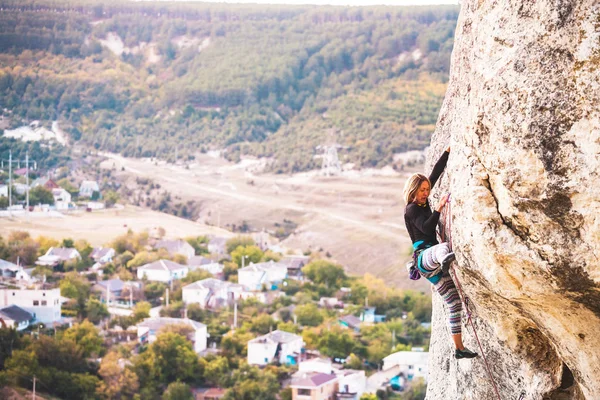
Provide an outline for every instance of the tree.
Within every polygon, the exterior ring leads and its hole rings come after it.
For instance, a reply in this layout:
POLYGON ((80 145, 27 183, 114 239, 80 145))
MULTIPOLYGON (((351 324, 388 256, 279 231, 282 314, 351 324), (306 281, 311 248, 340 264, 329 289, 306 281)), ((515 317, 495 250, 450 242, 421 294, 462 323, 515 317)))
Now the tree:
POLYGON ((90 298, 87 303, 85 308, 87 317, 92 323, 97 324, 105 318, 109 317, 111 315, 108 311, 107 306, 98 300, 94 298, 90 298))
POLYGON ((70 298, 76 301, 79 313, 83 315, 85 311, 86 302, 90 295, 90 285, 88 281, 76 272, 68 272, 63 278, 60 283, 60 291, 62 296, 70 298))
POLYGON ((3 369, 5 361, 11 357, 13 351, 20 349, 22 340, 20 335, 15 329, 11 328, 0 328, 0 371, 3 369))
POLYGON ((9 234, 7 242, 8 251, 10 255, 9 261, 16 263, 18 259, 21 265, 33 265, 37 259, 38 255, 38 244, 31 238, 29 233, 24 231, 14 231, 9 234))
POLYGON ((37 186, 29 191, 29 201, 31 205, 45 204, 54 205, 54 199, 53 195, 51 191, 42 186, 37 186))
POLYGON ((190 341, 182 336, 172 332, 158 334, 156 341, 152 343, 147 351, 139 355, 135 363, 135 369, 142 383, 142 377, 144 377, 143 386, 154 383, 166 385, 177 380, 185 382, 196 382, 202 375, 202 367, 190 341))
POLYGON ((232 252, 236 249, 241 246, 242 247, 251 246, 255 245, 255 242, 251 237, 247 236, 238 236, 228 240, 226 243, 226 247, 227 253, 231 255, 232 252))
POLYGON ((295 309, 295 313, 297 317, 297 322, 302 325, 309 326, 318 326, 323 322, 324 318, 317 306, 311 303, 299 306, 295 309))
POLYGON ((334 288, 338 289, 343 286, 347 278, 347 277, 342 266, 323 260, 318 260, 312 262, 305 266, 302 270, 306 277, 315 283, 319 284, 323 284, 330 288, 334 288))
POLYGON ((105 206, 108 208, 113 207, 120 199, 120 197, 118 193, 112 190, 109 190, 105 193, 104 198, 105 206))
POLYGON ((84 321, 71 327, 65 331, 64 338, 71 340, 82 348, 84 357, 99 356, 103 350, 103 341, 99 334, 98 330, 89 320, 84 320, 84 321))
POLYGON ((102 378, 96 389, 97 395, 106 400, 117 400, 131 398, 138 392, 139 386, 139 381, 137 375, 128 367, 122 368, 119 364, 119 354, 115 352, 109 352, 102 360, 98 373, 102 378))
POLYGON ((143 302, 139 302, 134 306, 133 311, 133 317, 134 323, 136 323, 146 318, 150 318, 150 311, 152 307, 150 303, 145 301, 141 301, 143 302))
POLYGON ((221 386, 224 381, 223 379, 230 370, 229 364, 227 358, 223 357, 217 356, 206 364, 204 372, 204 377, 207 382, 212 385, 221 386))
POLYGON ((167 388, 162 397, 162 400, 193 400, 194 398, 190 388, 187 384, 180 382, 174 382, 169 384, 167 388))
POLYGON ((251 319, 251 325, 250 329, 251 331, 261 335, 269 333, 272 329, 274 327, 278 324, 267 314, 261 314, 251 319))
POLYGON ((242 267, 242 257, 245 257, 244 261, 244 265, 247 266, 251 263, 256 263, 260 262, 263 256, 263 252, 256 246, 238 246, 231 254, 232 260, 238 267, 238 268, 242 267))
POLYGON ((206 236, 199 236, 195 237, 189 237, 185 239, 194 249, 195 251, 195 255, 208 254, 209 252, 207 246, 209 242, 209 238, 206 236))
POLYGON ((166 285, 164 283, 160 282, 151 282, 146 285, 145 284, 144 293, 145 297, 150 301, 152 301, 157 299, 165 294, 166 285))
POLYGON ((258 368, 244 364, 239 369, 235 370, 231 376, 227 378, 227 382, 225 386, 232 387, 225 393, 224 400, 276 400, 277 394, 280 390, 280 386, 276 376, 272 373, 268 371, 263 371, 258 368))

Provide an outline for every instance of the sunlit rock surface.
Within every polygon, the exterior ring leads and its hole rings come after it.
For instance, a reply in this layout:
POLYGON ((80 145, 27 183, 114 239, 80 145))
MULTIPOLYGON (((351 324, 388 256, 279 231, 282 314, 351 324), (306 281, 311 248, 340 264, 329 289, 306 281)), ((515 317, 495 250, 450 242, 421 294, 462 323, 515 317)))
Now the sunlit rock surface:
MULTIPOLYGON (((473 304, 476 327, 502 399, 600 399, 600 2, 593 0, 514 0, 498 1, 464 0, 458 24, 449 87, 429 153, 429 168, 449 142, 452 148, 448 169, 434 195, 438 198, 442 191, 452 191, 452 241, 456 253, 458 277, 473 304)), ((438 296, 434 296, 434 315, 427 399, 497 399, 481 358, 471 361, 454 359, 445 312, 438 296)), ((464 328, 466 346, 478 351, 472 331, 464 328)))

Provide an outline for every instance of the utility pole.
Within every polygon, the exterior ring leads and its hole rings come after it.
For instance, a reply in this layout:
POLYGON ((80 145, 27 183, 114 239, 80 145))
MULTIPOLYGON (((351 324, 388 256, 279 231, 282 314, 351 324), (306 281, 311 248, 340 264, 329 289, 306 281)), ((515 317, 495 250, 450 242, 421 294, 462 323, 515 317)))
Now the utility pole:
POLYGON ((234 303, 234 317, 233 330, 235 331, 237 328, 237 319, 238 309, 238 305, 237 298, 234 303))
POLYGON ((36 398, 36 377, 34 374, 33 379, 33 392, 32 399, 35 400, 36 398))
POLYGON ((9 150, 9 211, 12 205, 12 150, 9 150))
POLYGON ((168 308, 169 304, 169 290, 167 287, 166 292, 166 305, 168 308))
POLYGON ((28 216, 29 214, 29 167, 28 150, 26 153, 26 184, 27 188, 26 193, 26 208, 27 206, 26 212, 28 216))

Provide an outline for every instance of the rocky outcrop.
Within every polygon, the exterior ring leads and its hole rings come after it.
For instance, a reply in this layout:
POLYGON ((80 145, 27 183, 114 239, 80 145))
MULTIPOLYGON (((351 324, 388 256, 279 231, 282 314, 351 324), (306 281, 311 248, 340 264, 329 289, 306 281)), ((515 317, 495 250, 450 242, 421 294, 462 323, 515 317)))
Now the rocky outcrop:
MULTIPOLYGON (((600 4, 595 0, 514 0, 498 1, 464 0, 458 24, 449 86, 428 157, 433 161, 449 142, 452 148, 448 169, 436 192, 452 191, 452 243, 457 256, 456 273, 473 305, 476 327, 502 399, 583 399, 600 400, 600 4)), ((456 361, 451 356, 452 347, 442 302, 434 295, 434 332, 431 345, 430 374, 427 399, 497 399, 481 359, 456 361)), ((465 328, 464 337, 469 348, 477 349, 472 331, 465 328)))

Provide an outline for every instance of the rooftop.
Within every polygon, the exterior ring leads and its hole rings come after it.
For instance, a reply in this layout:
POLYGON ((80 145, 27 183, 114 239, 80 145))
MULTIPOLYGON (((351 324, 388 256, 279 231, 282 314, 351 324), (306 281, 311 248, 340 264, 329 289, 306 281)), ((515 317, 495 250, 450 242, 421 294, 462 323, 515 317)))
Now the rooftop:
POLYGON ((151 330, 156 331, 165 326, 174 325, 188 325, 192 327, 196 330, 206 328, 205 324, 189 319, 176 318, 164 317, 155 317, 151 318, 148 318, 141 322, 137 324, 137 327, 145 327, 151 330))
POLYGON ((187 290, 198 289, 202 289, 206 288, 216 290, 233 286, 234 284, 230 282, 223 281, 213 278, 209 278, 200 280, 188 285, 183 287, 183 289, 189 289, 187 290))
POLYGON ((306 373, 299 377, 293 378, 290 386, 298 388, 316 388, 328 383, 335 381, 337 378, 335 374, 313 373, 306 373))
POLYGON ((13 305, 0 309, 0 316, 4 317, 6 318, 20 323, 21 322, 29 321, 33 319, 33 315, 30 313, 15 305, 13 305))
POLYGON ((165 270, 170 271, 183 269, 188 267, 169 260, 158 260, 156 261, 145 265, 139 268, 145 270, 165 270))
POLYGON ((280 344, 289 343, 299 339, 302 339, 301 336, 288 332, 276 330, 268 334, 253 339, 248 343, 254 343, 268 341, 272 341, 280 344))

